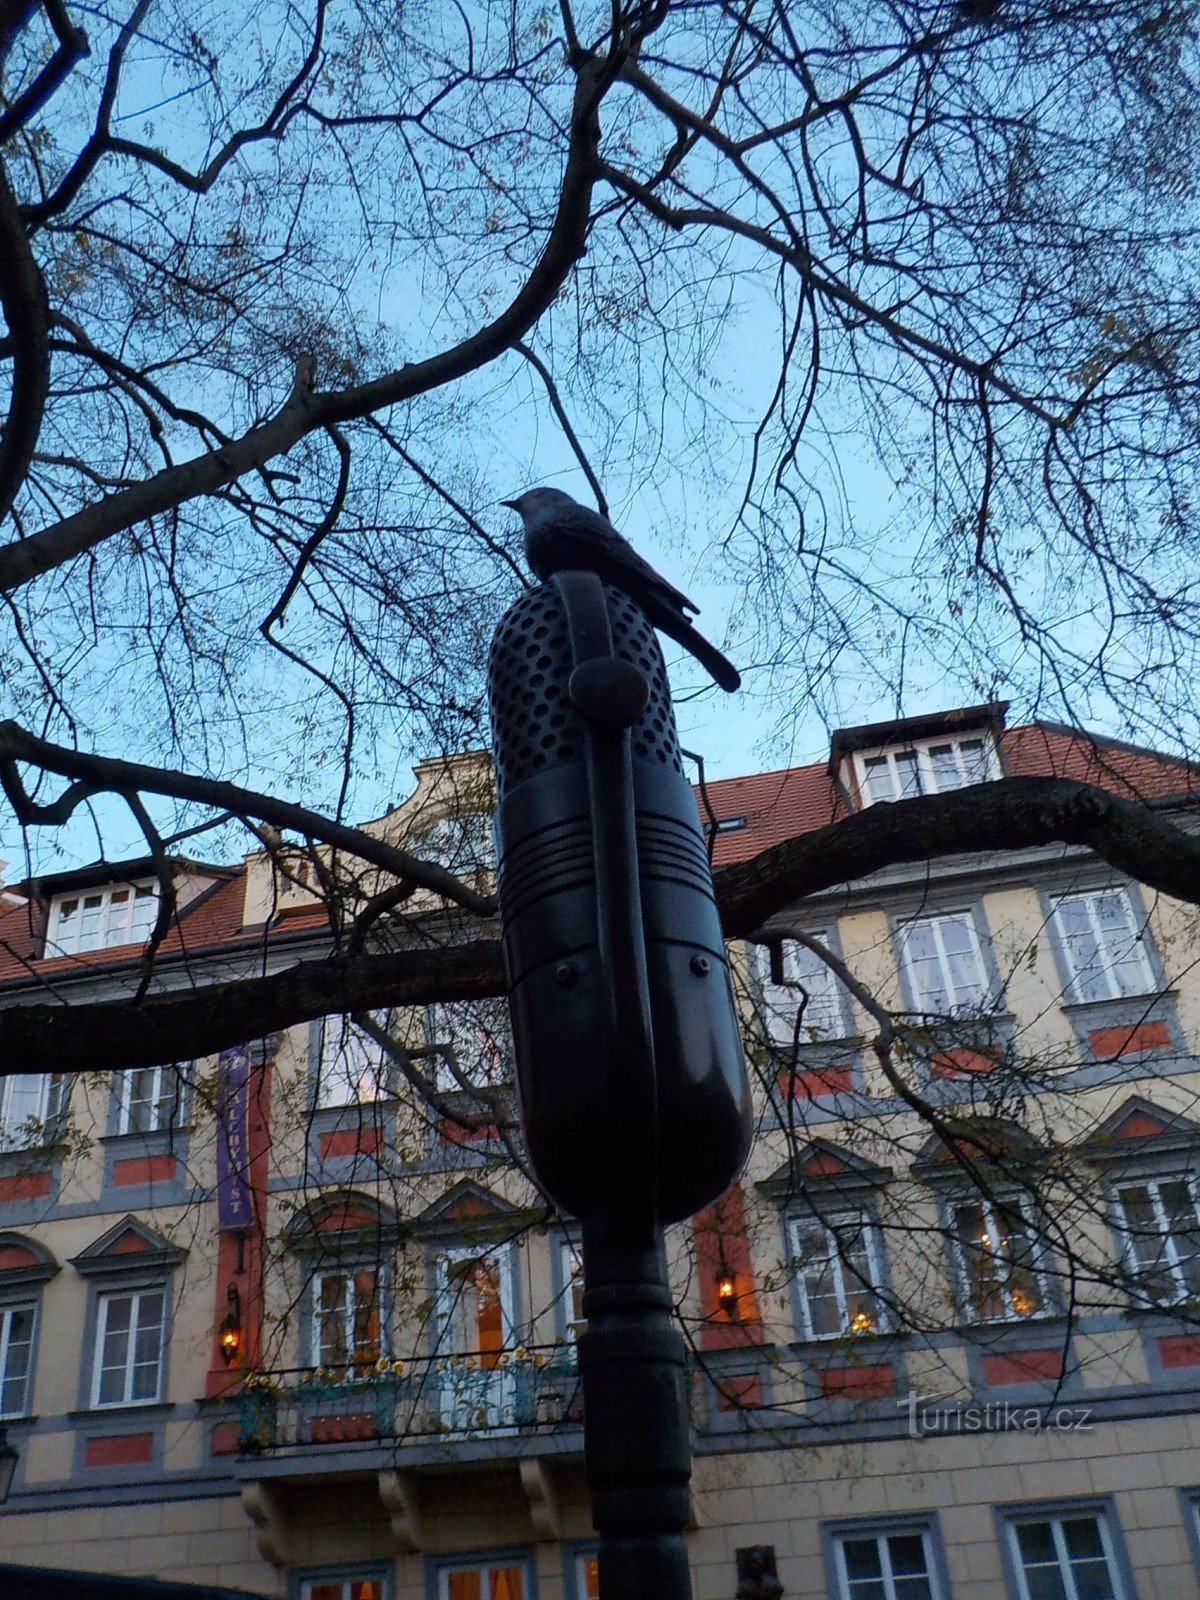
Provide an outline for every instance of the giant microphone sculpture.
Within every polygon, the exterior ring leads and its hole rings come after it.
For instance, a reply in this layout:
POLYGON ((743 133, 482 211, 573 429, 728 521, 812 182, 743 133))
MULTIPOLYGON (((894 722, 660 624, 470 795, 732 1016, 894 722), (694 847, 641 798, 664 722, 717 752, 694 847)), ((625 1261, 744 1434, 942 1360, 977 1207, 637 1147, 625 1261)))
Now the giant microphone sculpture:
POLYGON ((738 1175, 753 1128, 750 1091, 706 841, 680 751, 665 665, 652 623, 682 643, 730 689, 739 675, 687 622, 684 598, 654 572, 604 520, 558 491, 538 488, 511 502, 524 518, 530 563, 543 582, 517 599, 496 628, 488 670, 497 792, 498 884, 522 1123, 530 1163, 548 1197, 581 1223, 586 1327, 577 1344, 583 1400, 586 1469, 598 1542, 601 1600, 691 1600, 685 1534, 691 1512, 686 1350, 676 1326, 663 1229, 712 1203, 738 1175))
POLYGON ((526 557, 534 574, 544 582, 562 570, 588 570, 624 592, 637 603, 653 625, 688 651, 727 693, 740 688, 740 676, 733 664, 694 628, 689 617, 700 609, 652 568, 602 514, 578 503, 562 490, 542 486, 528 491, 514 500, 502 502, 518 512, 524 524, 526 557))

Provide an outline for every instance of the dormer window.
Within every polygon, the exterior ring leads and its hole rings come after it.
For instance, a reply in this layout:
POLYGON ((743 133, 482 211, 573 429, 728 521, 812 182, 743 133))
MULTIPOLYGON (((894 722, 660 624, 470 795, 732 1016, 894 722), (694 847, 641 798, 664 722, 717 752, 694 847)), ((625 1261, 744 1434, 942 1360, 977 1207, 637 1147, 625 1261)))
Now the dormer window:
POLYGON ((153 928, 158 914, 158 884, 152 881, 145 883, 128 883, 77 890, 57 896, 51 903, 46 955, 75 954, 101 949, 145 943, 153 928))
POLYGON ((968 736, 922 740, 896 747, 857 752, 854 757, 861 803, 864 807, 877 802, 898 800, 916 795, 942 793, 998 778, 1000 771, 993 741, 987 734, 979 733, 968 736))

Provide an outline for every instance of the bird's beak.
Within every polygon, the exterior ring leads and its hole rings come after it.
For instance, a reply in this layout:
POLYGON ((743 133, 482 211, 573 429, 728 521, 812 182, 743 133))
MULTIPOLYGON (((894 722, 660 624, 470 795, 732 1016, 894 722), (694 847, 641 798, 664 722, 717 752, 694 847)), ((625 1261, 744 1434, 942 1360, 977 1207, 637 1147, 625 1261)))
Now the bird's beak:
POLYGON ((516 500, 503 500, 499 503, 506 507, 519 511, 519 502, 516 500))

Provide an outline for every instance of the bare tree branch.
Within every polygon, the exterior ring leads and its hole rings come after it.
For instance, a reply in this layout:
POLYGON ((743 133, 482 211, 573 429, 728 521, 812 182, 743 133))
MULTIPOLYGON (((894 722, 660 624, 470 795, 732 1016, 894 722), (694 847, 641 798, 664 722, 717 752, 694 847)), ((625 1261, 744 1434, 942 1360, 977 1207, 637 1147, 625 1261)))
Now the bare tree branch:
POLYGON ((50 366, 47 295, 42 276, 33 255, 4 166, 0 162, 0 305, 7 327, 13 369, 8 417, 0 436, 0 524, 6 518, 25 479, 37 446, 50 379, 50 366))
POLYGON ((612 77, 603 64, 588 60, 579 66, 568 151, 556 212, 539 259, 505 311, 455 347, 364 384, 339 391, 314 393, 301 380, 276 416, 217 450, 161 472, 150 479, 103 500, 23 540, 0 547, 0 590, 11 590, 81 554, 115 534, 202 495, 211 494, 291 448, 309 432, 370 415, 450 383, 495 359, 530 329, 552 301, 584 249, 592 190, 596 179, 600 100, 612 77))
MULTIPOLYGON (((757 934, 770 917, 825 889, 859 879, 890 864, 926 860, 934 853, 999 852, 1057 843, 1084 846, 1123 872, 1182 900, 1200 905, 1200 841, 1156 812, 1092 786, 1063 779, 1024 778, 881 805, 774 847, 748 862, 720 869, 714 877, 725 930, 731 939, 757 934)), ((19 1071, 84 1070, 157 1063, 205 1053, 332 1012, 483 998, 506 993, 504 965, 499 941, 476 939, 438 949, 379 955, 339 954, 300 962, 282 973, 213 985, 185 996, 148 996, 136 1007, 125 1001, 53 1005, 20 1003, 0 1012, 0 1059, 19 1071)), ((379 865, 411 859, 385 847, 379 865)), ((358 852, 364 858, 373 841, 363 840, 358 852)))
POLYGON ((335 822, 305 808, 222 781, 70 750, 39 739, 10 721, 0 723, 0 783, 20 822, 26 826, 60 825, 86 799, 103 792, 125 795, 150 793, 197 802, 237 816, 257 819, 279 829, 290 829, 420 885, 481 916, 494 912, 494 901, 459 881, 452 873, 356 828, 335 822), (31 800, 20 779, 17 763, 25 763, 70 779, 70 787, 55 801, 42 805, 31 800))
MULTIPOLYGON (((17 131, 29 123, 54 95, 77 62, 89 54, 87 34, 72 23, 61 0, 44 0, 44 8, 58 42, 55 51, 33 80, 12 102, 0 116, 0 147, 17 131)), ((0 64, 4 58, 4 45, 0 41, 0 64)), ((14 18, 14 27, 20 27, 19 21, 14 18)))
POLYGON ((551 405, 575 456, 593 491, 599 511, 604 515, 608 516, 608 504, 599 481, 578 438, 549 369, 528 344, 518 341, 514 347, 536 371, 544 384, 551 405))

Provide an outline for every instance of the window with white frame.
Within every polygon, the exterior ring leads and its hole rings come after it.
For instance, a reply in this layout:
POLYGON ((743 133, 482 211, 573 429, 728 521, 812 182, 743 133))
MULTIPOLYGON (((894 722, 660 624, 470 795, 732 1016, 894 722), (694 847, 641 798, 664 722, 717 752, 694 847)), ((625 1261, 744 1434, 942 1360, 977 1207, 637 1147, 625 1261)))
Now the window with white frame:
POLYGON ((124 1071, 114 1075, 118 1110, 117 1129, 118 1134, 143 1134, 168 1130, 179 1121, 182 1079, 179 1067, 173 1064, 124 1071))
POLYGON ((598 1553, 594 1550, 576 1552, 575 1561, 575 1600, 600 1600, 598 1553))
POLYGON ((1195 1177, 1174 1176, 1121 1185, 1116 1192, 1119 1227, 1126 1265, 1139 1295, 1155 1303, 1172 1303, 1200 1298, 1200 1210, 1195 1177))
POLYGON ((1043 1253, 1030 1200, 1016 1197, 973 1200, 955 1205, 952 1211, 953 1235, 964 1308, 971 1321, 1020 1321, 1039 1315, 1048 1308, 1043 1253))
POLYGON ((719 836, 729 833, 743 831, 749 826, 749 818, 745 815, 736 815, 713 820, 709 818, 703 822, 703 830, 706 836, 715 835, 719 836))
POLYGON ((450 1433, 513 1425, 517 1415, 519 1377, 508 1354, 522 1342, 516 1337, 516 1262, 512 1240, 481 1250, 477 1244, 442 1249, 432 1261, 436 1288, 434 1353, 452 1359, 437 1362, 433 1384, 440 1422, 450 1433))
POLYGON ((568 1342, 573 1344, 586 1325, 583 1309, 584 1280, 581 1249, 577 1242, 568 1238, 560 1241, 559 1252, 560 1280, 562 1285, 560 1299, 562 1329, 568 1342))
POLYGON ((838 1535, 834 1541, 839 1600, 945 1600, 937 1580, 932 1555, 930 1534, 923 1528, 895 1531, 865 1531, 838 1535))
POLYGON ((1105 1517, 1099 1512, 1012 1519, 1008 1526, 1021 1600, 1126 1600, 1126 1592, 1120 1580, 1110 1532, 1105 1517))
POLYGON ((151 935, 157 917, 159 890, 157 882, 120 884, 70 892, 56 897, 51 903, 46 954, 75 954, 99 949, 142 943, 151 935))
POLYGON ((514 1055, 507 1004, 502 999, 455 1003, 438 1003, 425 1008, 425 1025, 427 1047, 433 1060, 435 1086, 439 1092, 448 1093, 474 1088, 497 1088, 511 1084, 514 1074, 514 1055))
POLYGON ((165 1326, 166 1294, 162 1288, 118 1291, 101 1295, 98 1300, 95 1363, 91 1402, 94 1407, 115 1406, 157 1401, 160 1393, 165 1326))
MULTIPOLYGON (((316 1107, 323 1109, 370 1103, 390 1097, 395 1093, 396 1063, 384 1046, 345 1017, 330 1016, 321 1025, 316 1090, 316 1107)), ((391 1014, 379 1013, 372 1018, 379 1027, 390 1032, 391 1014)))
POLYGON ((28 1302, 0 1306, 0 1419, 24 1415, 28 1409, 33 1346, 36 1318, 36 1303, 28 1302))
POLYGON ((300 1600, 384 1600, 385 1591, 383 1574, 360 1574, 316 1575, 302 1580, 300 1587, 300 1600))
POLYGON ((789 1239, 803 1338, 822 1339, 879 1331, 886 1323, 878 1292, 881 1281, 881 1253, 875 1227, 863 1211, 851 1211, 827 1218, 790 1218, 789 1239))
POLYGON ((67 1074, 25 1074, 9 1076, 0 1081, 0 1150, 26 1149, 51 1142, 59 1132, 69 1104, 71 1081, 67 1074))
POLYGON ((921 794, 943 793, 1000 777, 1000 772, 994 744, 989 735, 978 734, 966 737, 930 739, 890 748, 858 753, 855 758, 861 801, 864 806, 881 801, 893 801, 921 794))
POLYGON ((385 1600, 384 1576, 378 1572, 373 1574, 356 1574, 316 1575, 302 1580, 300 1587, 300 1600, 385 1600))
POLYGON ((383 1353, 382 1276, 376 1266, 347 1267, 318 1272, 312 1280, 312 1303, 310 1357, 313 1366, 366 1368, 374 1365, 383 1353))
POLYGON ((519 1559, 504 1558, 489 1560, 457 1560, 440 1563, 437 1572, 437 1600, 527 1600, 531 1593, 528 1562, 519 1559))
MULTIPOLYGON (((763 1001, 768 1028, 774 1041, 791 1046, 797 1039, 801 1042, 843 1038, 846 1031, 843 987, 830 966, 807 946, 793 939, 781 942, 780 955, 783 984, 773 980, 769 950, 761 948, 763 1001)), ((813 930, 812 937, 824 944, 828 943, 828 931, 813 930)))
POLYGON ((980 1010, 989 1003, 991 987, 974 918, 970 912, 955 912, 912 919, 899 925, 895 933, 915 1012, 936 1015, 962 1015, 980 1010))
POLYGON ((516 1264, 513 1243, 509 1241, 494 1247, 461 1246, 442 1251, 436 1260, 438 1348, 487 1369, 496 1369, 505 1351, 516 1345, 516 1264))
POLYGON ((1068 974, 1068 999, 1074 1003, 1111 1000, 1150 993, 1157 987, 1146 946, 1128 894, 1124 889, 1118 888, 1061 897, 1054 903, 1053 922, 1068 974))

